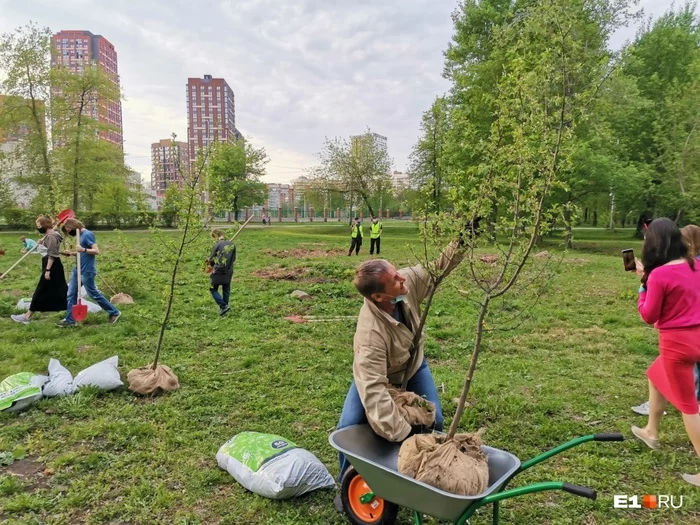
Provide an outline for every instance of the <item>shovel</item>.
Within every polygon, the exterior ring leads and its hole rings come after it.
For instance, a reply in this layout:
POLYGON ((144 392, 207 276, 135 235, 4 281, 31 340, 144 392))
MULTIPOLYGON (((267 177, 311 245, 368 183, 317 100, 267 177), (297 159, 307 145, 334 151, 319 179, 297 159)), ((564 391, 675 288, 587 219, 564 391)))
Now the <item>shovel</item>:
POLYGON ((56 228, 58 229, 62 223, 64 223, 67 219, 71 218, 75 218, 75 212, 71 209, 65 209, 60 212, 57 217, 57 221, 56 228))
POLYGON ((38 244, 29 250, 21 257, 6 271, 2 274, 0 275, 0 279, 2 279, 13 269, 17 266, 29 255, 38 247, 38 244))
POLYGON ((254 217, 254 215, 251 215, 247 221, 241 226, 231 238, 230 241, 232 242, 241 232, 248 224, 254 217))
POLYGON ((77 276, 77 304, 73 305, 71 315, 76 322, 82 322, 87 318, 88 310, 87 305, 83 304, 81 298, 81 293, 80 293, 82 286, 80 253, 78 249, 80 246, 80 230, 79 227, 76 231, 76 254, 77 276))

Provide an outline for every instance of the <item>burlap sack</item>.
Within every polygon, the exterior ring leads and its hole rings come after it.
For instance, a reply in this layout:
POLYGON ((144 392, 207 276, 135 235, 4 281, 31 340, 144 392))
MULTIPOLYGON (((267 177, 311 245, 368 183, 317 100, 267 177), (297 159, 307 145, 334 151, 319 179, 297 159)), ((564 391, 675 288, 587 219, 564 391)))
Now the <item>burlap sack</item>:
POLYGON ((127 305, 134 304, 134 300, 130 295, 122 293, 118 293, 111 297, 110 302, 114 305, 127 305))
POLYGON ((427 427, 432 427, 435 421, 435 416, 436 412, 434 403, 431 402, 412 392, 404 391, 404 392, 392 388, 388 389, 391 396, 405 420, 411 425, 415 426, 420 425, 427 427))
POLYGON ((488 458, 480 449, 482 443, 479 433, 476 434, 458 434, 451 440, 445 442, 447 436, 439 434, 417 434, 404 441, 399 451, 398 468, 399 472, 412 478, 453 494, 472 496, 483 493, 488 488, 488 458))
POLYGON ((174 391, 180 388, 179 382, 177 376, 172 372, 170 368, 164 365, 157 365, 155 370, 150 366, 138 368, 130 371, 127 376, 130 390, 138 394, 145 395, 157 395, 166 392, 174 391))

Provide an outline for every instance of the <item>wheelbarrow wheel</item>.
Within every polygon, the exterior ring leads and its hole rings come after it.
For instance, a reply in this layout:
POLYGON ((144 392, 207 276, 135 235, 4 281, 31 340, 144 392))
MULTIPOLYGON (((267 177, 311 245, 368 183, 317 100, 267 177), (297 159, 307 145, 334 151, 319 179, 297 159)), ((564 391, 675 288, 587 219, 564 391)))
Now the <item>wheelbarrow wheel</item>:
POLYGON ((399 509, 398 505, 384 500, 376 496, 372 496, 372 491, 354 468, 350 467, 342 479, 341 488, 341 499, 345 513, 353 525, 390 525, 395 522, 399 509))

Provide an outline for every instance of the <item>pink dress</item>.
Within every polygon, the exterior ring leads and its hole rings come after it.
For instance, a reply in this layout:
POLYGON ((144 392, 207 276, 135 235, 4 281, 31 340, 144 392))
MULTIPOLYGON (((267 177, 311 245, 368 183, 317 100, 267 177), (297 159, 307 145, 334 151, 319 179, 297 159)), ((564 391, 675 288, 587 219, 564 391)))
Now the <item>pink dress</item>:
POLYGON ((681 412, 687 414, 698 414, 698 402, 696 398, 693 370, 695 363, 700 361, 700 261, 695 260, 695 271, 686 263, 662 266, 653 270, 647 282, 647 291, 639 293, 638 310, 643 320, 649 324, 653 324, 659 330, 659 345, 660 355, 649 368, 647 372, 648 378, 667 400, 681 412))

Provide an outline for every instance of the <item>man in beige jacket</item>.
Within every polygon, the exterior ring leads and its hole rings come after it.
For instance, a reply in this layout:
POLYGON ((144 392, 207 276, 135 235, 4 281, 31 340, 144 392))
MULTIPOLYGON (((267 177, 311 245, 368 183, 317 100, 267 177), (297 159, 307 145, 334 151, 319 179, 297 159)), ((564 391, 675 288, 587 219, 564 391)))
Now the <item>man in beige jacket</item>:
MULTIPOLYGON (((356 271, 354 282, 355 286, 365 299, 359 315, 354 341, 353 382, 347 395, 337 429, 367 422, 377 434, 390 441, 404 441, 415 429, 403 418, 388 391, 391 386, 400 386, 410 361, 412 340, 420 321, 420 305, 429 293, 429 274, 421 265, 398 270, 386 260, 370 260, 361 264, 356 271)), ((409 372, 408 390, 419 394, 435 404, 436 410, 435 430, 442 430, 443 415, 436 387, 424 356, 422 334, 413 367, 409 372)), ((463 254, 459 248, 460 240, 449 245, 434 264, 438 272, 450 272, 463 260, 463 254)), ((349 464, 344 456, 339 454, 341 480, 349 464)))

